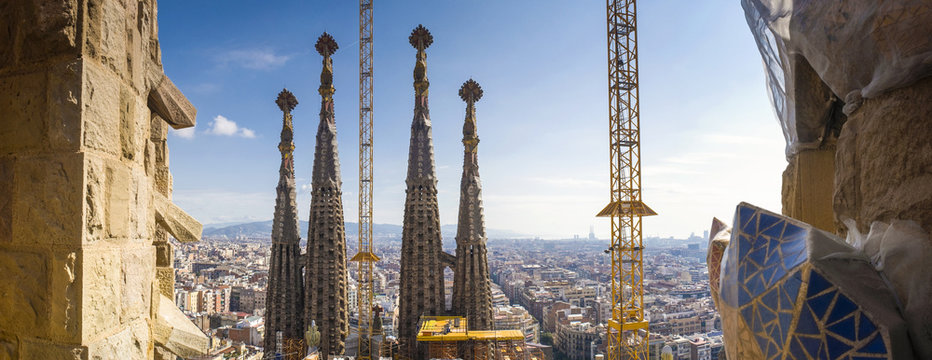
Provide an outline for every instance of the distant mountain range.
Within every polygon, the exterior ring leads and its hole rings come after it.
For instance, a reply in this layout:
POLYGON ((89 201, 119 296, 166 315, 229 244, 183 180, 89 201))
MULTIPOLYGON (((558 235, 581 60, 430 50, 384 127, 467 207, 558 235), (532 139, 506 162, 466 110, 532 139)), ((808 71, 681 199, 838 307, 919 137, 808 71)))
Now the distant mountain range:
MULTIPOLYGON (((265 221, 231 224, 206 225, 203 234, 204 238, 225 239, 233 239, 238 237, 270 239, 272 230, 272 220, 265 221)), ((377 238, 401 238, 403 226, 391 224, 373 224, 373 236, 377 238)), ((512 231, 487 228, 487 237, 494 239, 523 238, 529 238, 533 236, 512 231)), ((456 224, 441 225, 442 236, 446 239, 454 239, 456 232, 456 224)), ((345 222, 345 229, 347 237, 355 238, 358 234, 358 224, 354 222, 345 222)), ((308 221, 299 221, 300 232, 302 239, 307 237, 308 221)))

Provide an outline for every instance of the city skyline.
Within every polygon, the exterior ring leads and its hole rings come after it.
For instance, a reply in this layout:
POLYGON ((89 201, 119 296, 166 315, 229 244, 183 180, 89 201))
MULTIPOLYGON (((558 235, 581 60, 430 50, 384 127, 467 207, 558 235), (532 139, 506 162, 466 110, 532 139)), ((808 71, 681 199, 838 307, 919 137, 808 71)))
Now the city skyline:
MULTIPOLYGON (((375 223, 401 224, 408 128, 413 91, 410 86, 413 59, 406 37, 421 22, 436 36, 429 61, 441 224, 455 224, 460 160, 460 124, 464 107, 455 94, 460 83, 471 77, 482 83, 486 95, 479 109, 487 226, 545 238, 571 238, 593 225, 598 238, 608 238, 608 221, 594 216, 608 202, 608 160, 604 9, 544 1, 531 9, 516 3, 375 2, 375 223)), ((295 110, 295 152, 299 219, 307 219, 314 125, 319 107, 314 101, 320 65, 312 48, 313 40, 326 29, 346 46, 334 56, 336 119, 341 154, 346 222, 356 222, 358 120, 357 3, 286 2, 274 7, 256 8, 237 6, 218 8, 205 4, 160 4, 161 42, 165 70, 199 110, 199 123, 193 130, 170 133, 175 202, 205 224, 269 220, 273 209, 279 114, 270 101, 284 84, 301 102, 295 110)), ((774 210, 780 207, 780 175, 785 166, 783 138, 767 98, 760 58, 737 2, 717 1, 668 9, 648 2, 639 8, 643 183, 644 201, 661 215, 645 219, 645 235, 685 237, 707 227, 714 215, 728 220, 740 200, 774 210)))

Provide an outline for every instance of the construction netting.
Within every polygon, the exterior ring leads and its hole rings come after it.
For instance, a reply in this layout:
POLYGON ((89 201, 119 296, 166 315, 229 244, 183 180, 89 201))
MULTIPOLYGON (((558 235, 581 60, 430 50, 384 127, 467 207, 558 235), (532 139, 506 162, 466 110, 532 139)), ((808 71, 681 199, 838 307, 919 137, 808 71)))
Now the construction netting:
POLYGON ((818 1, 806 0, 741 0, 748 24, 758 45, 766 71, 768 88, 776 115, 781 124, 787 144, 788 157, 802 149, 817 146, 825 127, 827 118, 797 118, 794 77, 797 56, 801 56, 835 95, 845 103, 844 112, 849 115, 859 107, 863 99, 871 98, 890 90, 906 86, 932 73, 932 0, 876 1, 872 0, 818 1))

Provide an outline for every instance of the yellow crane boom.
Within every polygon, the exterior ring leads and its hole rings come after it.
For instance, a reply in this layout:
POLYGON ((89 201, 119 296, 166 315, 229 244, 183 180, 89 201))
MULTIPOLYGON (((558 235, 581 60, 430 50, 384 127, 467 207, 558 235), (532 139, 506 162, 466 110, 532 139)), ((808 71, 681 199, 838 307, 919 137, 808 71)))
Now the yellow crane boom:
POLYGON ((643 203, 641 197, 640 146, 638 88, 638 78, 636 5, 635 0, 607 0, 607 31, 610 144, 610 202, 597 216, 611 217, 611 246, 608 251, 611 257, 611 316, 607 328, 607 358, 611 360, 648 360, 648 322, 644 316, 643 295, 643 266, 642 217, 657 214, 643 203))
POLYGON ((360 0, 359 7, 359 158, 358 253, 350 260, 358 263, 357 275, 358 335, 357 359, 370 360, 373 347, 371 343, 373 335, 372 320, 373 286, 373 265, 379 258, 373 253, 372 242, 373 186, 373 61, 373 0, 360 0))

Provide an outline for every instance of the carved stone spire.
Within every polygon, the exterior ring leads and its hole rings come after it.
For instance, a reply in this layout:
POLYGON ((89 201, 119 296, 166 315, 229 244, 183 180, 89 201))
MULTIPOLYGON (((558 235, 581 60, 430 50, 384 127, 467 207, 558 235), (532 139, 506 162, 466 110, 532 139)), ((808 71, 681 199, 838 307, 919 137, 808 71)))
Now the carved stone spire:
POLYGON ((272 244, 266 305, 267 306, 265 348, 275 349, 275 333, 281 331, 284 339, 303 339, 304 283, 301 270, 303 265, 300 260, 300 241, 297 212, 293 152, 294 154, 292 111, 298 103, 293 94, 284 88, 279 94, 276 103, 283 112, 283 124, 279 146, 281 154, 280 177, 278 185, 272 233, 272 244))
POLYGON ((418 321, 421 315, 442 315, 446 312, 443 279, 443 258, 441 234, 431 125, 427 98, 429 83, 426 74, 426 54, 424 50, 432 43, 432 37, 427 29, 419 25, 409 37, 410 42, 417 50, 414 78, 415 97, 414 116, 411 127, 403 227, 401 261, 398 335, 402 353, 411 358, 423 358, 415 352, 418 321))
POLYGON ((485 231, 477 153, 477 148, 479 141, 476 124, 475 108, 474 104, 482 97, 482 91, 477 82, 470 79, 459 89, 459 95, 467 103, 466 116, 463 130, 464 136, 463 141, 465 149, 456 240, 457 246, 453 301, 454 314, 467 317, 469 329, 480 330, 492 330, 493 315, 486 245, 487 240, 485 231))
POLYGON ((345 348, 345 340, 348 330, 347 283, 345 229, 342 202, 341 182, 333 104, 333 70, 330 56, 339 48, 330 34, 324 33, 319 39, 315 47, 323 57, 323 65, 319 90, 321 97, 320 121, 317 132, 312 177, 312 193, 307 250, 306 285, 306 324, 316 321, 320 332, 320 352, 326 355, 343 355, 345 348))

